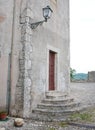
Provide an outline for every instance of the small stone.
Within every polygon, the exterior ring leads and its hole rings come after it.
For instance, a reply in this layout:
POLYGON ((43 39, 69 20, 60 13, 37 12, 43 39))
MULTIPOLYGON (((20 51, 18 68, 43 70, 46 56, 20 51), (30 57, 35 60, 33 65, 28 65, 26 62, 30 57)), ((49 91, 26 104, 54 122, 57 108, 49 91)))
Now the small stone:
POLYGON ((0 130, 5 130, 5 128, 0 128, 0 130))
POLYGON ((14 126, 20 127, 23 126, 24 122, 25 121, 21 118, 16 118, 14 121, 14 126))

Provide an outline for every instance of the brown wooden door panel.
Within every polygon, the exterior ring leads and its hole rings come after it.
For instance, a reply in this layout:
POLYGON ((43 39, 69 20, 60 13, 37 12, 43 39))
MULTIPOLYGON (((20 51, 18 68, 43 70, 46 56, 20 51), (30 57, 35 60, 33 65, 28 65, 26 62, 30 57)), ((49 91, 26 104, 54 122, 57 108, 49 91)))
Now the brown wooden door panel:
POLYGON ((54 77, 55 69, 55 53, 51 51, 49 53, 49 90, 55 90, 55 86, 54 79, 55 75, 54 77))

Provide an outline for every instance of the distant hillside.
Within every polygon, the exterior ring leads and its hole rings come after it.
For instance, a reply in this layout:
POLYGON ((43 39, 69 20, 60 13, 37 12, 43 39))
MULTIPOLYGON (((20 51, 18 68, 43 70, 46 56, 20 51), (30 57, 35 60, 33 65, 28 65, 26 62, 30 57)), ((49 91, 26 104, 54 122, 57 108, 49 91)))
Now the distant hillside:
POLYGON ((82 73, 77 73, 72 77, 76 80, 87 80, 88 78, 88 74, 82 73))

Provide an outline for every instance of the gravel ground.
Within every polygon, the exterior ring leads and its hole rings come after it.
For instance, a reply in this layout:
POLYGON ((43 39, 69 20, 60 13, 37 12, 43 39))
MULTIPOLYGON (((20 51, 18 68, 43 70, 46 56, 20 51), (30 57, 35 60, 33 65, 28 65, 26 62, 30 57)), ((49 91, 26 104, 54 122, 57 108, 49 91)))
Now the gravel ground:
POLYGON ((71 126, 62 127, 55 124, 51 123, 38 122, 29 120, 24 120, 25 123, 24 123, 23 127, 16 127, 12 124, 14 124, 14 118, 9 118, 9 120, 7 121, 1 121, 0 124, 0 130, 93 130, 95 129, 90 129, 81 127, 71 126))
MULTIPOLYGON (((63 127, 56 125, 56 122, 55 124, 51 123, 38 122, 30 120, 24 120, 25 123, 24 123, 23 127, 14 127, 14 118, 11 117, 10 116, 8 121, 0 121, 0 130, 95 130, 95 129, 87 128, 72 126, 68 125, 70 126, 63 127), (2 129, 3 128, 5 129, 2 129)), ((95 105, 95 83, 71 83, 71 94, 75 99, 76 101, 80 102, 84 105, 95 105)))
POLYGON ((75 99, 76 100, 84 105, 88 106, 87 105, 93 106, 94 105, 95 107, 95 83, 71 83, 71 94, 75 99))

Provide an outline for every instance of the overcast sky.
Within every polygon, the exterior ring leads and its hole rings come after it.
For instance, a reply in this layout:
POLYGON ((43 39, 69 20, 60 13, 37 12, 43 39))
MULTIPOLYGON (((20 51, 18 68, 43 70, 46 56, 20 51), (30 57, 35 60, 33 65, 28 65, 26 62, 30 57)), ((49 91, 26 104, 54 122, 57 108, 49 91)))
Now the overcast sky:
POLYGON ((83 72, 94 71, 95 69, 95 0, 70 0, 70 45, 71 63, 71 67, 77 71, 78 72, 83 72))

